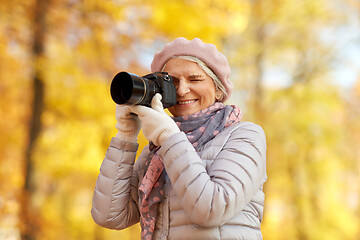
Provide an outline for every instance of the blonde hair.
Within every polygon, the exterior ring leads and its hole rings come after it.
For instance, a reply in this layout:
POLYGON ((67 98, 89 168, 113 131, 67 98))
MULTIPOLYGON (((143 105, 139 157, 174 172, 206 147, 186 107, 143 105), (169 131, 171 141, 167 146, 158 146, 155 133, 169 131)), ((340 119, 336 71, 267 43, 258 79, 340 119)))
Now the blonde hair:
MULTIPOLYGON (((227 93, 225 88, 221 81, 209 67, 203 61, 196 57, 192 56, 175 56, 172 58, 178 58, 190 61, 197 63, 200 68, 210 77, 211 77, 214 82, 216 91, 220 90, 220 91, 222 94, 223 95, 219 98, 221 99, 215 99, 220 102, 226 95, 227 97, 227 93)), ((165 63, 161 71, 165 71, 164 70, 166 66, 166 63, 165 63)))

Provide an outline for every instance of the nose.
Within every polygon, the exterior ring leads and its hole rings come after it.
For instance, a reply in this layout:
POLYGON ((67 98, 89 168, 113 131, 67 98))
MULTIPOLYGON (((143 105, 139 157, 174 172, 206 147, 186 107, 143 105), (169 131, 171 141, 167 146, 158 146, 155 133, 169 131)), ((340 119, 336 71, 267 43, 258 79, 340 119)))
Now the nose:
POLYGON ((189 84, 183 79, 180 79, 176 87, 176 92, 178 96, 184 96, 189 92, 190 92, 189 84))

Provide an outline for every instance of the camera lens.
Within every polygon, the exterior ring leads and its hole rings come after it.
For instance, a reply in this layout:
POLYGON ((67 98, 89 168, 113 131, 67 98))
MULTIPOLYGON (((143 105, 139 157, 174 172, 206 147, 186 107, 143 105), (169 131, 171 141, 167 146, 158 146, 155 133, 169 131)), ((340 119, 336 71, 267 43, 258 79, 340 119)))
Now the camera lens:
POLYGON ((126 103, 144 105, 149 106, 152 98, 156 93, 160 91, 159 87, 157 86, 155 82, 150 81, 146 79, 130 73, 124 72, 119 72, 114 78, 111 84, 110 91, 112 99, 118 104, 124 104, 126 103))

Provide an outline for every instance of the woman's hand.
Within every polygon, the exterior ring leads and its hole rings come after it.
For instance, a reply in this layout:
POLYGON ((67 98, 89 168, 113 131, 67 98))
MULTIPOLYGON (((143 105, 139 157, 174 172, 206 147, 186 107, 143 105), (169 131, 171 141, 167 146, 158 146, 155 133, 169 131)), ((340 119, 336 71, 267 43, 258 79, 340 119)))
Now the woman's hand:
POLYGON ((131 142, 135 142, 137 141, 137 137, 140 130, 140 122, 138 116, 132 113, 129 105, 116 105, 116 117, 117 121, 116 128, 119 130, 116 136, 118 138, 122 140, 131 142))
POLYGON ((153 142, 157 146, 161 146, 164 141, 174 134, 180 132, 180 131, 177 125, 170 116, 167 115, 164 110, 161 101, 162 97, 158 92, 153 98, 151 104, 151 108, 143 106, 138 105, 134 106, 130 106, 131 112, 137 114, 141 122, 142 129, 145 136, 148 140, 153 142))

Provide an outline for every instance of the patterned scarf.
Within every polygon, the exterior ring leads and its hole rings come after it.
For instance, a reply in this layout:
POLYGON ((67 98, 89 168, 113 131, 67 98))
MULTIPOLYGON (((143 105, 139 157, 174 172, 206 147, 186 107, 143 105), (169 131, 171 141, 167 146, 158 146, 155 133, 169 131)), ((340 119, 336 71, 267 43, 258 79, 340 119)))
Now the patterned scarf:
MULTIPOLYGON (((225 128, 234 123, 240 122, 241 114, 239 107, 232 105, 225 105, 221 103, 215 103, 209 107, 191 115, 173 118, 177 124, 181 131, 185 132, 188 139, 194 147, 196 151, 202 146, 211 140, 225 128)), ((151 240, 154 232, 159 203, 163 200, 164 194, 164 185, 166 172, 165 172, 162 158, 157 155, 158 147, 151 143, 150 142, 149 148, 151 152, 150 153, 145 161, 145 174, 139 188, 141 201, 140 206, 140 214, 141 236, 143 240, 151 240)))

